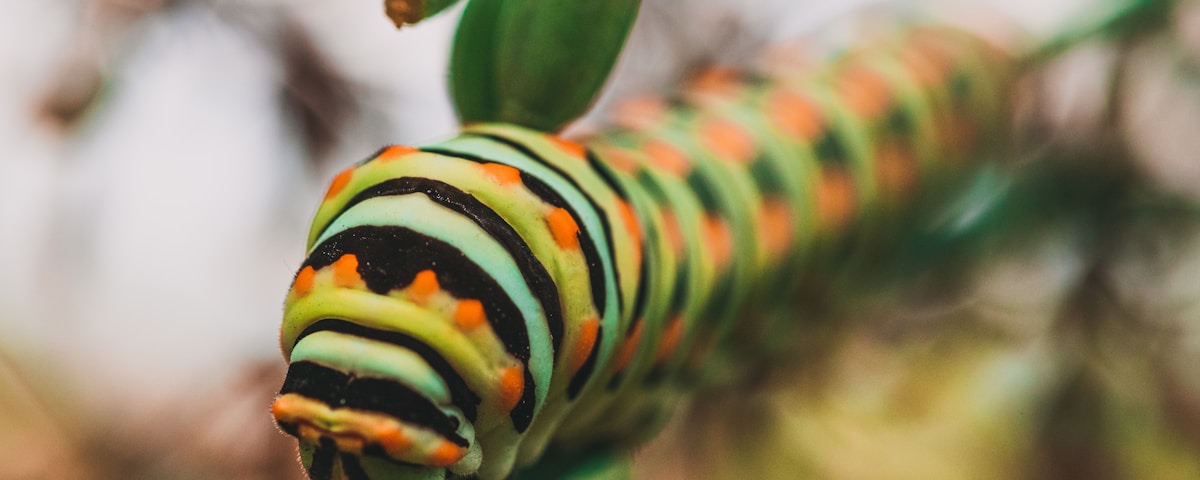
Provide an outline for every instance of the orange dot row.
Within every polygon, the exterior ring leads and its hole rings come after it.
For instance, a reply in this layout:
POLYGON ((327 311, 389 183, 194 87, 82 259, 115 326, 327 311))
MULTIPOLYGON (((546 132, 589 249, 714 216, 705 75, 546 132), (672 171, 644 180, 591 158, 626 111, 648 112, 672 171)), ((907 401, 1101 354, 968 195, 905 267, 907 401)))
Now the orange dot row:
POLYGON ((512 166, 496 163, 485 163, 480 165, 480 167, 486 175, 498 184, 505 186, 510 185, 517 185, 521 184, 520 171, 512 166))
POLYGON ((563 208, 554 208, 546 217, 546 221, 556 242, 564 249, 574 250, 579 248, 579 230, 578 225, 575 220, 567 210, 563 208))
POLYGON ((407 293, 412 300, 421 303, 426 302, 441 289, 435 272, 427 269, 417 273, 407 289, 407 293))
POLYGON ((728 266, 732 260, 733 252, 733 233, 727 221, 718 215, 708 213, 703 220, 703 239, 711 255, 711 260, 719 269, 728 266))
POLYGON ((592 317, 582 322, 576 342, 571 352, 571 356, 569 364, 569 371, 572 376, 578 372, 586 361, 595 346, 598 337, 599 327, 599 318, 592 317))
MULTIPOLYGON (((352 287, 360 285, 362 281, 361 277, 357 271, 358 261, 354 254, 344 254, 331 265, 334 284, 339 287, 352 287)), ((306 296, 312 291, 315 280, 316 270, 311 266, 306 266, 297 273, 292 286, 292 292, 297 298, 306 296)))
MULTIPOLYGON (((350 182, 357 167, 352 166, 342 171, 335 176, 326 192, 324 199, 328 200, 340 194, 350 182)), ((383 150, 374 160, 382 162, 392 161, 413 153, 419 152, 419 149, 407 146, 394 145, 383 150)))
POLYGON ((499 393, 500 405, 503 411, 510 412, 515 408, 525 389, 522 365, 507 367, 501 371, 499 389, 499 393))
POLYGON ((743 126, 730 120, 722 119, 706 121, 701 127, 699 134, 704 145, 720 159, 739 164, 747 164, 756 159, 758 147, 752 134, 743 126))
POLYGON ((334 280, 334 284, 339 287, 352 287, 360 284, 362 280, 358 272, 358 261, 356 255, 352 254, 344 254, 337 260, 332 265, 334 280))

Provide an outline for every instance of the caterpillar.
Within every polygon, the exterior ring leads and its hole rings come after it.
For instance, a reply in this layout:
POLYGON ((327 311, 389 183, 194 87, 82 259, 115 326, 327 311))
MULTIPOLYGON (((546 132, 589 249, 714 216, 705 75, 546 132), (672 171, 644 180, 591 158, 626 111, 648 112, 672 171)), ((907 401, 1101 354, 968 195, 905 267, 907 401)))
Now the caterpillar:
POLYGON ((896 41, 856 50, 815 71, 751 75, 716 70, 673 99, 633 102, 601 132, 575 141, 509 124, 470 124, 455 138, 426 147, 389 146, 333 178, 308 235, 308 253, 287 294, 280 343, 290 366, 272 410, 280 429, 300 439, 302 463, 312 478, 503 479, 553 452, 623 451, 655 435, 681 397, 783 356, 798 332, 797 291, 871 268, 923 208, 941 201, 981 164, 982 153, 1005 142, 1015 61, 1007 53, 962 31, 940 28, 913 28, 896 41))

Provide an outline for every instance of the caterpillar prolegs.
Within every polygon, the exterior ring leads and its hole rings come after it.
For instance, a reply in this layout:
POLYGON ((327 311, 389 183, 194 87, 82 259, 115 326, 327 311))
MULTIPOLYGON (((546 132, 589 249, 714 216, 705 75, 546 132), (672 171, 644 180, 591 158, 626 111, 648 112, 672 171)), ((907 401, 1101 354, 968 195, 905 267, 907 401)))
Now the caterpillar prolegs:
POLYGON ((452 140, 421 148, 390 146, 334 178, 308 234, 309 252, 288 294, 280 342, 291 367, 272 411, 280 427, 300 439, 304 465, 313 478, 507 478, 516 468, 535 464, 549 448, 624 449, 653 436, 681 396, 787 352, 787 339, 803 334, 794 312, 796 290, 887 254, 891 237, 975 170, 982 153, 1004 141, 1014 60, 992 46, 957 30, 913 29, 899 41, 854 52, 813 71, 760 76, 711 75, 671 101, 645 103, 601 133, 578 142, 505 124, 473 124, 452 140))

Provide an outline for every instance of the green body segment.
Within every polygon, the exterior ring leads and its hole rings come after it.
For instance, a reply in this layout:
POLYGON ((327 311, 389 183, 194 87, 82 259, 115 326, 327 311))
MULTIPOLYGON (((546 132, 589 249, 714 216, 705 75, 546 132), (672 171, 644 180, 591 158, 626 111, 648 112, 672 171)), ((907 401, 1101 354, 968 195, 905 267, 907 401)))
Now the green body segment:
POLYGON ((329 364, 340 364, 347 370, 358 376, 367 377, 392 378, 403 377, 409 379, 414 386, 440 404, 452 402, 446 385, 421 357, 409 351, 391 348, 386 343, 369 341, 365 341, 358 337, 332 332, 319 332, 298 343, 291 356, 291 361, 306 361, 329 364))
MULTIPOLYGON (((365 478, 506 478, 515 471, 548 471, 543 454, 626 449, 653 436, 685 394, 720 384, 786 351, 790 340, 781 335, 797 330, 797 294, 815 285, 825 287, 871 274, 901 232, 919 228, 924 208, 944 200, 978 169, 979 152, 1003 139, 1012 60, 978 40, 941 30, 916 30, 904 37, 905 49, 870 48, 800 77, 736 78, 694 86, 657 117, 617 118, 609 130, 579 143, 504 123, 472 125, 456 138, 424 148, 390 147, 337 177, 313 223, 307 259, 289 292, 281 342, 292 367, 274 409, 278 423, 303 441, 305 464, 312 474, 365 478)), ((623 462, 607 460, 574 473, 579 478, 625 478, 623 462)))

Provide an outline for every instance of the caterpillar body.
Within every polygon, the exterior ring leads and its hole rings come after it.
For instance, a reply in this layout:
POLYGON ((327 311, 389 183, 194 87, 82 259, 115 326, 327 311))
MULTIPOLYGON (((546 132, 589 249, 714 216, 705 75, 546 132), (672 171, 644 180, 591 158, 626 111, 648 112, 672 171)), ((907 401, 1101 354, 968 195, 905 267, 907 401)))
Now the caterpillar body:
POLYGON ((974 171, 983 153, 1004 141, 1015 60, 991 45, 964 33, 937 27, 907 31, 900 41, 851 53, 816 71, 760 76, 709 75, 672 101, 642 101, 601 133, 578 142, 506 124, 473 124, 452 140, 421 148, 390 146, 335 177, 317 213, 308 238, 309 252, 288 293, 280 342, 291 366, 272 411, 281 428, 300 439, 303 464, 313 478, 501 479, 539 460, 548 449, 626 449, 653 436, 681 397, 777 359, 800 334, 796 291, 887 256, 890 238, 974 171))

